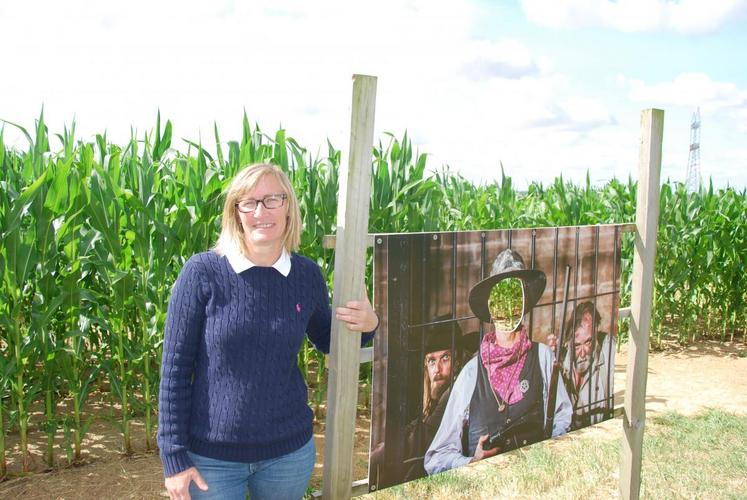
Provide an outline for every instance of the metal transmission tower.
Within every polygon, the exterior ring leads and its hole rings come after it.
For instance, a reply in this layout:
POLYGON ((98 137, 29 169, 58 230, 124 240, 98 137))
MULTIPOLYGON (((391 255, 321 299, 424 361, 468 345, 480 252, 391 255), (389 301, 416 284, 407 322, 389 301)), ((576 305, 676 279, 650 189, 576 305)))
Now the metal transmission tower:
POLYGON ((700 116, 699 107, 693 115, 691 126, 690 137, 689 157, 685 182, 687 192, 695 192, 699 190, 701 184, 700 165, 700 116))

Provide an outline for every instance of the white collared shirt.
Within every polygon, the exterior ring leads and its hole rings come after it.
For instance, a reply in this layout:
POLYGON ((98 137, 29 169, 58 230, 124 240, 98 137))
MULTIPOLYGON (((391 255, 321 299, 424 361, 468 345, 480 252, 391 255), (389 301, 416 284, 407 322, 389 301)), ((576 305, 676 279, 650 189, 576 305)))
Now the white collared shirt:
MULTIPOLYGON (((237 248, 233 244, 224 252, 233 270, 238 274, 251 268, 257 265, 250 260, 237 248)), ((270 267, 273 267, 285 277, 287 277, 291 269, 291 257, 288 251, 284 247, 280 256, 276 262, 270 267)))

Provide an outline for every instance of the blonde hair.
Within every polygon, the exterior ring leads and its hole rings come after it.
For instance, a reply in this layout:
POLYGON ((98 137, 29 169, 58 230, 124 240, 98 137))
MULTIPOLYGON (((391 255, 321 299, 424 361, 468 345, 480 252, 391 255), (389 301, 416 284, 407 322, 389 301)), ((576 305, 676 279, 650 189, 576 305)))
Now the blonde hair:
POLYGON ((258 163, 247 166, 236 174, 225 193, 225 199, 221 224, 221 232, 213 250, 220 255, 224 255, 231 246, 241 249, 245 254, 247 250, 243 235, 243 231, 236 205, 245 195, 255 187, 264 176, 271 175, 278 181, 287 197, 288 209, 286 226, 283 239, 283 247, 289 252, 297 251, 299 247, 302 229, 302 223, 298 201, 290 181, 286 174, 277 166, 265 163, 258 163))
POLYGON ((428 371, 427 362, 427 356, 425 361, 424 359, 424 371, 423 394, 422 417, 423 421, 430 412, 433 400, 431 396, 431 386, 430 379, 428 371))

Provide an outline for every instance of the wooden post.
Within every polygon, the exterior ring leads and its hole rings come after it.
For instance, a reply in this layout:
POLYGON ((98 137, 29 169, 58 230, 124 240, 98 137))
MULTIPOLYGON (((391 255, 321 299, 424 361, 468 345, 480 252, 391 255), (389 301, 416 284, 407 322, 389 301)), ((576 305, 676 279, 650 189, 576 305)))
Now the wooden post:
POLYGON ((620 483, 620 496, 625 499, 638 499, 640 494, 642 451, 644 429, 649 337, 651 317, 659 208, 661 155, 664 111, 655 109, 646 109, 641 112, 641 137, 637 193, 636 230, 632 283, 632 292, 630 312, 630 333, 623 423, 624 437, 621 450, 620 483))
MULTIPOLYGON (((361 300, 366 293, 364 281, 368 228, 376 86, 377 77, 354 75, 348 167, 341 166, 338 200, 334 276, 334 307, 339 306, 350 300, 361 300)), ((351 333, 343 324, 333 319, 332 325, 325 438, 325 451, 323 481, 323 498, 328 499, 351 498, 353 451, 358 386, 360 335, 351 333)))

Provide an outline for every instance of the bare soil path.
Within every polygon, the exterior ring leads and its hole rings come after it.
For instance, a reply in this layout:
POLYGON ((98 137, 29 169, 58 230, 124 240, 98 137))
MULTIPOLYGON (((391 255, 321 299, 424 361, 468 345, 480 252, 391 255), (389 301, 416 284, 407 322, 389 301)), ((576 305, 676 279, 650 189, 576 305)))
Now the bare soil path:
MULTIPOLYGON (((702 341, 687 347, 671 346, 664 351, 650 354, 649 360, 646 403, 648 412, 657 412, 673 410, 688 416, 706 407, 716 407, 739 413, 747 413, 747 345, 741 342, 725 343, 714 341, 702 341)), ((616 397, 624 392, 625 372, 627 358, 625 349, 616 360, 616 375, 615 379, 616 397)))
MULTIPOLYGON (((162 477, 161 466, 157 454, 140 452, 128 457, 119 453, 119 435, 116 425, 98 420, 91 428, 86 456, 82 465, 64 468, 49 472, 38 472, 26 477, 13 476, 0 484, 0 498, 47 499, 131 499, 166 498, 162 477)), ((688 347, 670 346, 666 351, 651 353, 649 360, 647 400, 647 413, 672 410, 688 415, 709 407, 720 408, 739 413, 747 413, 747 345, 740 343, 726 344, 714 341, 700 341, 688 347)), ((367 477, 368 438, 369 422, 367 415, 360 415, 356 441, 355 478, 367 477)), ((625 347, 617 356, 615 374, 616 401, 621 402, 624 390, 627 356, 625 347)), ((619 421, 612 420, 581 432, 587 437, 597 435, 610 439, 621 431, 619 421)), ((323 426, 319 425, 315 430, 317 449, 317 463, 313 485, 318 488, 321 477, 321 461, 324 447, 323 438, 323 426)), ((45 441, 43 433, 33 433, 32 442, 37 470, 43 470, 41 456, 45 441)), ((11 435, 7 447, 17 450, 10 453, 9 467, 12 472, 18 470, 17 443, 11 435)), ((135 442, 135 449, 144 450, 144 442, 135 442)), ((134 427, 133 435, 142 434, 142 427, 134 427)), ((563 446, 562 439, 550 445, 563 446)), ((64 462, 64 453, 60 452, 60 463, 64 462)))

